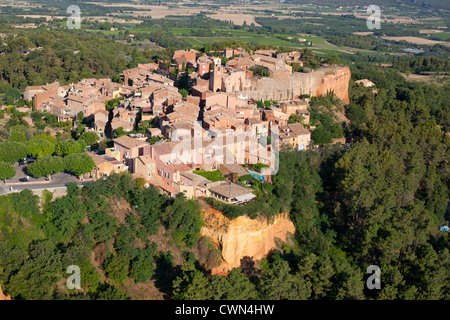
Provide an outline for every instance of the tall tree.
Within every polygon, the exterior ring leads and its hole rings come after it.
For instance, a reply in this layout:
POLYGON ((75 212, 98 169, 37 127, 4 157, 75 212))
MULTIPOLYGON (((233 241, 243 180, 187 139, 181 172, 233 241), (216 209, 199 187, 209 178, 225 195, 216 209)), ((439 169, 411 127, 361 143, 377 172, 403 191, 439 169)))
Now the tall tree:
POLYGON ((172 236, 177 243, 186 243, 186 246, 193 247, 200 236, 200 232, 203 222, 200 213, 200 209, 197 203, 193 200, 186 200, 185 196, 180 193, 174 200, 172 204, 168 206, 162 217, 169 229, 172 230, 172 236))
POLYGON ((5 162, 0 162, 0 179, 5 181, 6 183, 6 179, 10 179, 15 176, 16 172, 14 167, 10 164, 5 162))
POLYGON ((182 274, 175 279, 172 284, 173 288, 173 292, 172 292, 174 299, 179 300, 206 300, 211 298, 211 293, 209 287, 209 281, 202 272, 196 269, 193 261, 187 261, 182 267, 182 274))
POLYGON ((91 172, 94 169, 95 165, 94 160, 89 155, 85 154, 71 154, 64 157, 64 161, 66 170, 78 176, 91 172))

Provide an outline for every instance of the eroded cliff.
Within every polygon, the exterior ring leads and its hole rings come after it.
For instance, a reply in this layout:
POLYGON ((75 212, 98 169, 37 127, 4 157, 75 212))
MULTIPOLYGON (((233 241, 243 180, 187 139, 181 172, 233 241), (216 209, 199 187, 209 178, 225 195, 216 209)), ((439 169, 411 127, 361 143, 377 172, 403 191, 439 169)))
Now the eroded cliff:
POLYGON ((226 217, 219 211, 207 205, 202 208, 202 212, 204 223, 201 234, 210 238, 222 254, 223 263, 218 267, 212 269, 213 274, 223 274, 235 267, 239 267, 241 263, 241 259, 247 256, 257 260, 264 258, 272 249, 276 248, 277 240, 286 241, 288 233, 294 233, 295 229, 293 223, 288 219, 287 215, 280 215, 275 217, 272 222, 268 222, 266 218, 260 217, 256 219, 251 219, 246 216, 242 216, 235 219, 231 220, 226 217))
POLYGON ((326 95, 329 92, 334 92, 335 95, 346 103, 349 103, 348 89, 349 87, 349 81, 351 77, 351 70, 346 66, 344 67, 340 67, 328 70, 326 69, 320 69, 317 71, 317 75, 319 78, 318 84, 315 95, 318 96, 326 95))
POLYGON ((11 300, 11 296, 10 295, 6 296, 3 292, 0 284, 0 300, 11 300))
POLYGON ((250 89, 239 91, 241 95, 258 100, 271 100, 282 101, 298 99, 305 94, 312 96, 320 96, 325 95, 329 92, 333 92, 338 98, 344 100, 346 104, 349 102, 348 91, 351 72, 348 66, 334 66, 332 67, 325 67, 309 72, 294 72, 288 75, 284 74, 278 75, 273 75, 273 77, 256 77, 248 80, 250 89))

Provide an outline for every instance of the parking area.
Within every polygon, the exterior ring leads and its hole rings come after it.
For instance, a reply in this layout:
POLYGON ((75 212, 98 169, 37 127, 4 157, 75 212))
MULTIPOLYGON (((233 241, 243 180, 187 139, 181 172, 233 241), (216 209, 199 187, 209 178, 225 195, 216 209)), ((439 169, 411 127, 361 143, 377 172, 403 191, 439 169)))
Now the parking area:
POLYGON ((62 172, 52 175, 50 179, 45 177, 37 178, 28 175, 26 170, 27 164, 21 165, 15 162, 14 166, 16 171, 16 175, 12 178, 7 180, 6 184, 2 181, 0 184, 0 194, 3 194, 7 192, 12 188, 15 190, 32 189, 44 188, 61 187, 65 185, 70 182, 81 182, 78 178, 70 174, 62 172))
POLYGON ((46 181, 45 177, 37 178, 32 177, 27 175, 26 171, 27 165, 26 163, 22 165, 18 163, 14 163, 14 167, 16 171, 16 175, 12 178, 7 181, 7 184, 13 184, 23 182, 44 182, 46 181))

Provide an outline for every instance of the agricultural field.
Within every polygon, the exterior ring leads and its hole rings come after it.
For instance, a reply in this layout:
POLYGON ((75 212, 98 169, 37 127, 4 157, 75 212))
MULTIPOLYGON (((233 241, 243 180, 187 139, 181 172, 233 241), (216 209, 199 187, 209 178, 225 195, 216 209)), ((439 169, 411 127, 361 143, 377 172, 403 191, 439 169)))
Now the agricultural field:
POLYGON ((448 76, 442 76, 428 75, 408 74, 401 73, 401 74, 407 81, 412 82, 424 82, 428 84, 433 84, 438 86, 442 86, 448 83, 450 79, 450 77, 448 76))
MULTIPOLYGON (((283 46, 302 49, 307 47, 320 54, 326 54, 335 55, 343 52, 352 54, 358 51, 369 54, 375 52, 371 50, 357 49, 351 47, 341 46, 337 46, 330 43, 321 37, 309 35, 276 34, 274 35, 260 35, 244 30, 222 29, 211 29, 211 36, 205 37, 190 35, 191 31, 194 32, 200 30, 200 28, 171 28, 167 30, 175 35, 187 41, 194 46, 203 46, 206 44, 213 44, 214 42, 232 40, 239 40, 247 43, 256 45, 260 44, 264 44, 272 46, 283 46), (218 36, 214 36, 215 33, 224 33, 228 33, 229 37, 218 36), (286 37, 291 37, 292 41, 282 40, 286 37)), ((136 27, 127 30, 131 33, 151 33, 160 30, 160 28, 144 28, 136 27)), ((101 30, 101 32, 108 35, 118 34, 120 31, 101 30)))
POLYGON ((383 37, 381 38, 393 41, 405 41, 411 43, 422 45, 428 45, 443 44, 449 46, 450 46, 450 43, 442 41, 439 41, 431 40, 419 37, 406 36, 404 37, 383 37))
MULTIPOLYGON (((389 63, 391 59, 386 57, 386 53, 393 57, 404 56, 403 48, 420 49, 441 58, 449 55, 444 49, 431 50, 432 46, 439 45, 450 46, 450 33, 447 28, 450 20, 444 11, 423 10, 407 3, 401 7, 383 6, 381 16, 382 30, 367 30, 366 20, 369 16, 364 7, 315 5, 300 3, 282 3, 275 1, 264 1, 256 3, 246 3, 229 0, 220 2, 212 1, 186 1, 176 2, 162 1, 157 4, 136 1, 126 2, 94 1, 81 4, 83 32, 102 34, 117 41, 136 45, 141 50, 147 49, 156 50, 169 46, 179 49, 190 47, 199 47, 221 41, 237 40, 252 45, 282 46, 300 50, 307 48, 322 56, 362 54, 380 62, 389 63), (340 41, 335 37, 345 38, 340 41)), ((26 12, 17 7, 14 12, 19 18, 15 27, 19 29, 35 28, 44 25, 61 29, 66 28, 66 14, 63 10, 64 6, 57 1, 50 10, 55 0, 46 0, 38 8, 34 1, 20 1, 26 12)), ((0 2, 6 6, 10 1, 4 0, 0 2)))
POLYGON ((248 14, 241 14, 221 13, 217 13, 219 14, 206 15, 210 18, 225 21, 229 21, 231 20, 234 24, 238 25, 242 25, 245 23, 244 22, 249 25, 253 23, 254 25, 259 26, 260 26, 255 20, 255 16, 248 14))

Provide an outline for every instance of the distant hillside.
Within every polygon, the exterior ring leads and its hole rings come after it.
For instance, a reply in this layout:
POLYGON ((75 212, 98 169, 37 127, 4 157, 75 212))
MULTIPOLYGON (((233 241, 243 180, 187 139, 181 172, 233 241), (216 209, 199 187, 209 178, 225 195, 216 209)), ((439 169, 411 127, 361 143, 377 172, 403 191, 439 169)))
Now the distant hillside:
POLYGON ((420 7, 427 7, 435 9, 445 9, 450 10, 450 2, 446 1, 438 0, 418 1, 412 0, 379 0, 375 3, 369 0, 290 0, 285 3, 303 4, 301 5, 312 4, 327 6, 369 6, 373 4, 380 6, 399 6, 403 4, 413 5, 420 7))

